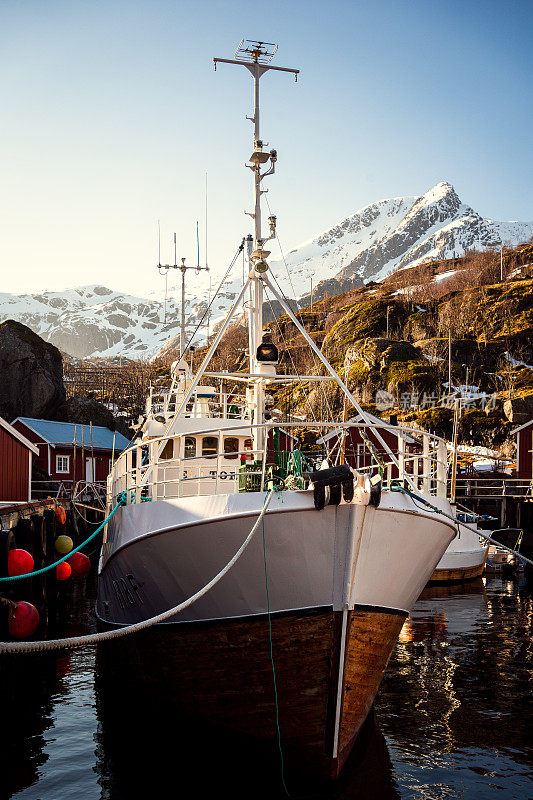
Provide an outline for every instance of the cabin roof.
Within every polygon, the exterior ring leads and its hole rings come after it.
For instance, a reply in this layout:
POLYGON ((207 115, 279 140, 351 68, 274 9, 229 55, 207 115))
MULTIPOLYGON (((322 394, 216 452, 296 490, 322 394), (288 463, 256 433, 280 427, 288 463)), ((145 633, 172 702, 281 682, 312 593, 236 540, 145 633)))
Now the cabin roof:
POLYGON ((84 447, 91 447, 109 450, 113 450, 113 439, 115 436, 115 451, 120 452, 128 446, 129 440, 121 434, 102 426, 92 426, 92 441, 91 437, 91 426, 74 423, 28 418, 18 416, 14 422, 20 421, 50 445, 72 445, 76 443, 79 447, 83 441, 84 447))

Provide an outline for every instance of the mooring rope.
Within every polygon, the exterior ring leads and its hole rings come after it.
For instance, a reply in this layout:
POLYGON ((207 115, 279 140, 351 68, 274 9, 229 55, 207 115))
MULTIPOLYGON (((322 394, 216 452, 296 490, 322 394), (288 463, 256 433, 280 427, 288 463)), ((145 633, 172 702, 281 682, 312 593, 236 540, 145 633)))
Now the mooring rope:
POLYGON ((68 559, 82 548, 98 535, 98 534, 121 506, 125 505, 125 499, 118 499, 120 500, 105 520, 101 524, 86 540, 53 563, 34 571, 18 575, 0 577, 0 582, 6 582, 31 578, 47 572, 56 567, 63 562, 68 559))
POLYGON ((473 527, 466 523, 462 522, 455 517, 440 509, 419 495, 402 486, 396 485, 391 485, 391 491, 401 492, 411 497, 416 504, 417 501, 437 513, 447 518, 452 521, 457 525, 464 527, 486 541, 504 549, 511 553, 525 562, 533 566, 533 561, 528 558, 519 552, 485 534, 478 529, 473 527))
POLYGON ((201 589, 189 598, 170 609, 146 620, 118 629, 80 636, 54 640, 11 642, 0 642, 0 654, 7 653, 39 652, 57 649, 78 647, 92 644, 103 641, 107 641, 141 631, 165 620, 183 610, 202 597, 226 575, 246 549, 264 517, 275 490, 271 489, 266 493, 264 504, 258 517, 249 534, 229 562, 201 589))

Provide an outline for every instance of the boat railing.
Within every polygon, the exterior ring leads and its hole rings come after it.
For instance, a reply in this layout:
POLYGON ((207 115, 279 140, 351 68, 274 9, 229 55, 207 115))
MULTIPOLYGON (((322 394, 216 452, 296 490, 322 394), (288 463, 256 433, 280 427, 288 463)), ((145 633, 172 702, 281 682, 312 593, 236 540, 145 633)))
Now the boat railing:
MULTIPOLYGON (((219 392, 210 396, 203 395, 200 389, 189 399, 183 416, 201 418, 243 419, 247 417, 248 410, 246 396, 219 392)), ((174 393, 168 397, 150 397, 146 412, 154 416, 162 415, 166 418, 173 416, 180 407, 182 396, 174 393)))
MULTIPOLYGON (((359 472, 371 475, 380 474, 387 489, 396 481, 429 495, 446 496, 448 463, 445 440, 424 431, 363 423, 280 423, 272 421, 261 425, 244 424, 242 429, 192 429, 178 435, 164 436, 142 441, 127 450, 117 459, 108 484, 109 499, 113 501, 125 491, 127 504, 178 497, 261 490, 276 476, 276 452, 269 434, 275 430, 286 433, 287 447, 281 449, 287 456, 294 448, 294 431, 307 428, 322 436, 328 428, 338 436, 330 437, 331 444, 326 454, 334 465, 342 458, 359 472), (184 436, 190 437, 216 435, 218 442, 216 453, 186 456, 184 450, 184 436), (264 447, 224 452, 223 437, 228 435, 254 438, 262 428, 264 447), (362 439, 356 454, 350 446, 341 451, 345 430, 358 429, 362 439), (397 443, 386 450, 372 434, 373 430, 390 437, 392 430, 397 443)), ((324 456, 324 452, 310 449, 305 454, 314 467, 324 456)))

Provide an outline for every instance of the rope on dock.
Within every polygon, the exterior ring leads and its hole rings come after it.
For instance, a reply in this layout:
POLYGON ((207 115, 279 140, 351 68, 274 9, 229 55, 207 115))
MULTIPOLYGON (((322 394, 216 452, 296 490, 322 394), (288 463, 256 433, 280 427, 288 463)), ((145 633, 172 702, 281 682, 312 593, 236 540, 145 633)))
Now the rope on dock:
POLYGON ((98 535, 120 507, 126 504, 125 498, 119 497, 117 504, 105 520, 101 524, 86 540, 53 563, 32 572, 11 576, 6 576, 0 577, 0 582, 4 582, 27 579, 37 576, 53 569, 76 553, 98 535))
POLYGON ((519 552, 487 535, 478 529, 473 527, 468 524, 461 521, 431 503, 421 496, 402 486, 397 485, 393 485, 390 490, 401 492, 411 497, 415 503, 418 502, 429 508, 433 511, 443 516, 467 529, 486 541, 504 549, 519 558, 523 561, 533 566, 533 561, 519 552))
POLYGON ((229 571, 238 560, 249 544, 263 519, 275 491, 271 489, 266 495, 263 507, 256 521, 247 537, 231 559, 204 587, 184 601, 170 609, 146 620, 118 629, 80 636, 53 640, 13 642, 0 642, 0 654, 15 653, 41 652, 58 649, 79 647, 113 639, 141 631, 167 619, 186 608, 209 592, 229 571))

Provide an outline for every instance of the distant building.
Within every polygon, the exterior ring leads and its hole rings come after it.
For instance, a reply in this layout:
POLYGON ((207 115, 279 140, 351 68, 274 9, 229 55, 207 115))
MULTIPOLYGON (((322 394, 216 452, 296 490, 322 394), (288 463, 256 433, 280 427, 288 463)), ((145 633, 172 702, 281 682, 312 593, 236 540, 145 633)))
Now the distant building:
POLYGON ((31 499, 31 483, 32 457, 39 454, 38 448, 20 432, 0 417, 0 503, 5 504, 27 502, 31 499))
POLYGON ((517 436, 517 478, 532 480, 533 474, 533 419, 517 428, 511 431, 511 434, 517 436))
POLYGON ((121 434, 104 427, 19 417, 12 422, 13 427, 31 442, 38 447, 37 465, 53 480, 68 483, 72 481, 85 480, 91 482, 105 481, 110 471, 114 451, 115 459, 129 444, 128 439, 121 434))

